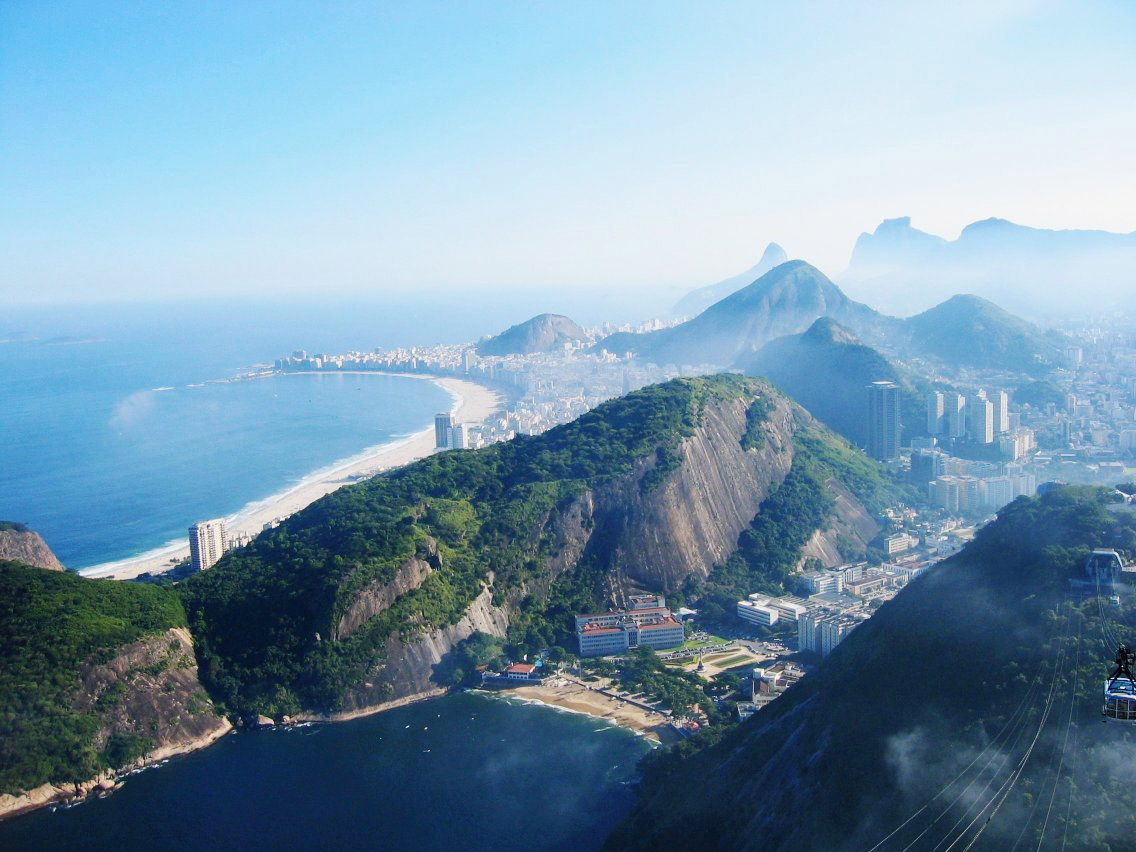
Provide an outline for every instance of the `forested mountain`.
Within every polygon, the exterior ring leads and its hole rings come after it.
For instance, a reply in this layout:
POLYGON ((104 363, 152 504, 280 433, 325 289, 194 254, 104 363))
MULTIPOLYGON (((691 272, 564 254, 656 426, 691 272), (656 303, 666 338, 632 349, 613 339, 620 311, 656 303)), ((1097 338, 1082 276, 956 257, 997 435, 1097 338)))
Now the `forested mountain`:
POLYGON ((759 350, 739 360, 735 366, 749 375, 766 377, 828 426, 857 446, 867 445, 867 385, 876 380, 893 381, 901 387, 901 420, 904 439, 926 433, 925 395, 930 386, 899 368, 876 350, 864 344, 830 317, 821 317, 804 334, 787 336, 771 341, 759 350))
POLYGON ((784 250, 778 243, 769 243, 765 249, 759 262, 748 270, 740 274, 692 291, 676 303, 673 310, 675 315, 693 317, 700 313, 708 307, 753 282, 775 267, 789 260, 784 250))
POLYGON ((349 712, 440 688, 434 673, 456 644, 477 631, 507 638, 517 656, 556 644, 572 648, 572 615, 623 601, 629 590, 683 591, 721 606, 739 592, 776 588, 805 552, 839 562, 839 546, 861 548, 879 531, 871 515, 893 500, 898 489, 879 468, 765 383, 734 375, 659 384, 602 405, 567 426, 478 450, 443 453, 329 495, 182 585, 204 680, 226 707, 244 713, 349 712))
POLYGON ((1115 641, 1131 640, 1134 613, 1130 599, 1121 610, 1096 598, 1072 597, 1066 579, 1080 573, 1089 548, 1104 546, 1136 554, 1136 515, 1108 510, 1111 495, 1103 489, 1055 488, 1039 498, 1018 498, 962 552, 918 579, 842 642, 817 670, 715 744, 708 738, 679 752, 658 752, 647 760, 638 807, 609 840, 610 848, 648 849, 662 843, 697 847, 781 849, 868 849, 943 848, 959 837, 959 848, 1008 849, 1015 845, 1099 849, 1128 848, 1136 823, 1130 804, 1136 754, 1130 728, 1100 724, 1101 686, 1111 670, 1115 641))
POLYGON ((633 352, 639 357, 657 363, 729 365, 777 337, 803 332, 819 317, 829 316, 860 334, 873 333, 882 319, 868 307, 851 300, 819 270, 804 261, 793 260, 776 267, 749 285, 716 303, 693 319, 673 327, 643 334, 615 334, 601 342, 601 346, 614 353, 633 352))
POLYGON ((526 355, 541 352, 548 352, 562 347, 564 343, 578 341, 584 337, 584 330, 567 316, 553 314, 540 314, 526 321, 513 326, 495 336, 482 341, 477 346, 477 353, 484 356, 500 356, 514 354, 526 355))
POLYGON ((1012 370, 1027 373, 1041 373, 1061 363, 1061 346, 1067 342, 1063 335, 1054 331, 1044 331, 1037 326, 1007 312, 991 302, 973 295, 956 295, 942 304, 904 321, 903 326, 907 339, 905 346, 913 353, 938 359, 950 365, 987 369, 1012 370))
POLYGON ((172 751, 225 732, 229 724, 214 712, 213 704, 197 680, 197 667, 179 595, 173 590, 110 580, 89 580, 67 572, 53 572, 8 561, 0 561, 0 816, 32 802, 16 795, 48 784, 35 794, 43 801, 75 794, 75 787, 97 783, 101 773, 129 765, 144 755, 172 751))
POLYGON ((782 264, 750 285, 706 309, 702 314, 677 326, 647 333, 620 333, 609 336, 598 345, 615 353, 631 352, 640 359, 661 364, 726 366, 770 359, 754 355, 777 338, 802 333, 822 317, 833 321, 868 345, 890 355, 927 360, 947 369, 972 368, 1038 374, 1060 364, 1064 335, 1044 330, 975 295, 957 295, 929 310, 905 320, 886 316, 848 298, 836 285, 810 264, 798 260, 782 264))

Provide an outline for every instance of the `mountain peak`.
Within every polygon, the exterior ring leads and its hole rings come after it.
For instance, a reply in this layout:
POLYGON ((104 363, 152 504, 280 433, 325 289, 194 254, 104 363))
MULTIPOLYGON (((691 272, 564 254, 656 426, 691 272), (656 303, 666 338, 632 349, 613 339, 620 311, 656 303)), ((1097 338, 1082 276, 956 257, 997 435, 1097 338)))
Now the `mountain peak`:
POLYGON ((480 356, 500 356, 512 354, 528 354, 551 351, 560 347, 565 343, 584 339, 584 330, 567 316, 556 314, 544 313, 509 328, 501 333, 478 344, 477 351, 480 356))
POLYGON ((860 342, 856 336, 831 317, 825 316, 817 319, 802 335, 803 341, 818 343, 849 344, 856 344, 860 342))
POLYGON ((787 254, 779 244, 770 241, 763 252, 760 261, 754 266, 744 272, 713 284, 690 292, 674 306, 674 314, 682 316, 695 316, 711 305, 753 282, 772 269, 788 260, 787 254))

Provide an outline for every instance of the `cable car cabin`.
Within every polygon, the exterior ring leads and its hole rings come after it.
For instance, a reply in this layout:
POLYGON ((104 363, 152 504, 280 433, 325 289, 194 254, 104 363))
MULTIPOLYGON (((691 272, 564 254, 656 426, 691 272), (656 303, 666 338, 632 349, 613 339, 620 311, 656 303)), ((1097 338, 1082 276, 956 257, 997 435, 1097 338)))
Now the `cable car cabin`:
POLYGON ((1105 718, 1123 722, 1136 722, 1136 680, 1129 665, 1136 660, 1136 654, 1125 645, 1119 645, 1115 660, 1117 667, 1109 679, 1105 682, 1102 712, 1105 718))
POLYGON ((1104 700, 1102 712, 1106 719, 1125 722, 1136 722, 1136 686, 1131 679, 1123 678, 1106 680, 1104 690, 1104 700))

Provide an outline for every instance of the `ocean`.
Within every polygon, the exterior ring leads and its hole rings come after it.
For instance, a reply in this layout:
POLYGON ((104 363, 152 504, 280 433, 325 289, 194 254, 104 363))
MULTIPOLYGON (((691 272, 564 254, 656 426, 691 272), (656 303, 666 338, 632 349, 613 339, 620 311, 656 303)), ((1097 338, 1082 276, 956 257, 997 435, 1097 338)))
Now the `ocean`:
POLYGON ((0 519, 24 522, 41 534, 67 568, 77 569, 137 555, 185 538, 187 525, 204 518, 225 517, 296 484, 306 476, 371 448, 401 439, 431 424, 434 412, 450 410, 452 397, 434 383, 418 379, 377 375, 289 375, 224 382, 244 368, 286 353, 283 344, 199 346, 176 336, 140 342, 137 333, 119 332, 15 341, 0 346, 0 519))
MULTIPOLYGON (((470 341, 533 315, 537 306, 480 299, 445 303, 335 302, 313 299, 305 303, 195 303, 7 311, 0 318, 0 519, 29 523, 71 570, 134 556, 185 537, 187 524, 205 517, 226 516, 283 490, 318 470, 429 425, 435 412, 451 408, 450 395, 427 380, 380 376, 286 376, 230 382, 224 380, 297 349, 335 352, 470 341)), ((42 811, 0 825, 0 848, 265 849, 592 848, 631 805, 628 782, 647 745, 640 738, 591 718, 474 695, 457 695, 342 724, 228 736, 212 747, 134 776, 113 796, 54 813, 42 811)))
POLYGON ((611 828, 628 812, 634 798, 630 785, 636 763, 650 748, 643 739, 591 717, 469 693, 403 707, 347 723, 229 735, 211 747, 128 778, 124 787, 108 797, 53 812, 41 811, 0 824, 0 847, 7 849, 287 850, 426 849, 497 850, 598 848, 611 828))

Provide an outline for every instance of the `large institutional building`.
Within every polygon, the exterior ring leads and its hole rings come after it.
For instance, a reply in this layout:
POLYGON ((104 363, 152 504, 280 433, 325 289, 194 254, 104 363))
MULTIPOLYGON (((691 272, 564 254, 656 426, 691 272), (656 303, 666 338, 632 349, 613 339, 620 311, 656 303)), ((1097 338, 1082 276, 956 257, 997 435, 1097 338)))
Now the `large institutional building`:
POLYGON ((223 519, 214 519, 196 523, 189 528, 190 556, 193 569, 197 571, 205 570, 213 566, 227 550, 225 523, 223 519))
POLYGON ((683 626, 665 606, 665 600, 660 596, 633 596, 630 601, 631 609, 627 611, 575 616, 580 657, 601 656, 620 653, 634 647, 643 646, 659 649, 679 646, 686 640, 683 626))

